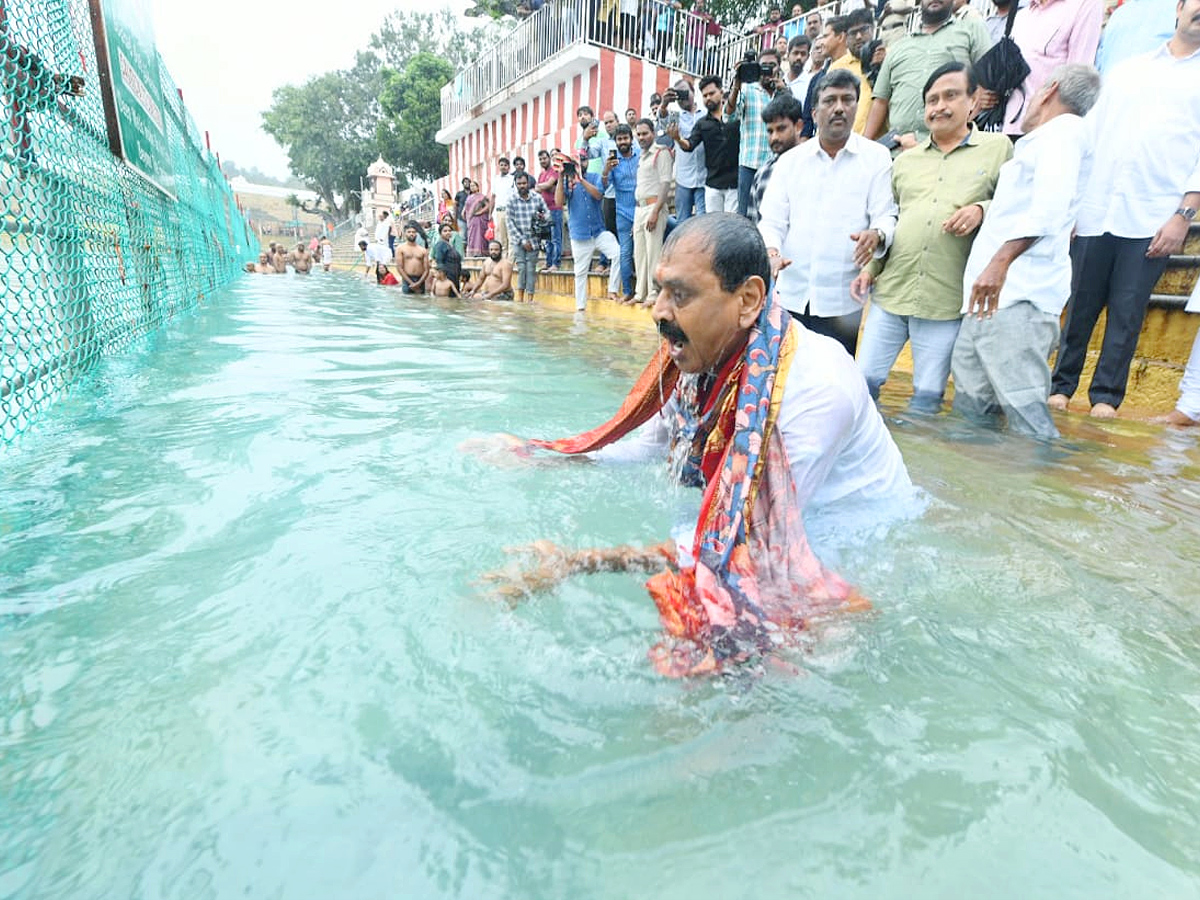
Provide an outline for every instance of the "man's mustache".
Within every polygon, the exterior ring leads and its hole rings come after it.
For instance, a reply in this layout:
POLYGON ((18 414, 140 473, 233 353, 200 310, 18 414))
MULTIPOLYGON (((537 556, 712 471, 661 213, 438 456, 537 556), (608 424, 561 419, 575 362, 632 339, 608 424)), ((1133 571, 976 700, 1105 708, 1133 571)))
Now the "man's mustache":
POLYGON ((663 320, 658 322, 657 327, 658 332, 663 339, 673 343, 688 343, 687 335, 681 330, 677 324, 663 320))

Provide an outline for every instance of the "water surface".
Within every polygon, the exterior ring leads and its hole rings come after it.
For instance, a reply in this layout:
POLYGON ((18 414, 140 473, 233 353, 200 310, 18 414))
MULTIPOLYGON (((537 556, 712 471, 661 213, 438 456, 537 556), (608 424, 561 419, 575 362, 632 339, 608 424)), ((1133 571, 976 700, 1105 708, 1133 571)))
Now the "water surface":
POLYGON ((875 602, 874 612, 824 627, 795 659, 803 673, 679 683, 655 676, 644 654, 657 637, 657 616, 637 576, 579 577, 513 611, 486 595, 477 575, 505 563, 504 547, 549 537, 573 547, 660 540, 694 498, 669 485, 658 468, 570 464, 498 467, 455 451, 462 440, 498 431, 558 437, 606 419, 654 346, 649 328, 591 324, 541 309, 437 303, 336 276, 246 278, 104 367, 0 460, 0 898, 417 898, 976 897, 1200 897, 1200 617, 1195 560, 1200 541, 1198 437, 1126 423, 1065 422, 1066 440, 1053 449, 902 414, 899 391, 886 399, 893 431, 931 505, 920 521, 825 534, 821 550, 875 602))

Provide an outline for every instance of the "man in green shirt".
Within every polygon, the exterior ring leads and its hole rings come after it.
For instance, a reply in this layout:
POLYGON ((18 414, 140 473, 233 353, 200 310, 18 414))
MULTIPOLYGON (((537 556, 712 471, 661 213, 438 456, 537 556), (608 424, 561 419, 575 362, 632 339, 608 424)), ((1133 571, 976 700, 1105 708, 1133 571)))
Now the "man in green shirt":
POLYGON ((915 412, 939 412, 950 370, 953 347, 960 327, 964 271, 974 237, 994 191, 1001 166, 1012 156, 1012 143, 1005 135, 981 133, 972 126, 978 88, 972 72, 961 62, 948 62, 934 71, 924 87, 924 121, 931 135, 919 146, 900 155, 893 164, 892 186, 900 210, 894 237, 886 259, 872 261, 851 284, 851 296, 861 303, 875 290, 858 352, 859 366, 875 399, 905 343, 912 341, 914 395, 909 408, 915 412))
POLYGON ((872 102, 863 133, 868 139, 877 140, 887 131, 894 132, 896 149, 910 149, 929 137, 923 120, 924 102, 922 87, 931 72, 943 64, 953 61, 974 64, 990 48, 992 41, 984 23, 979 19, 956 20, 953 16, 953 0, 921 0, 921 29, 890 46, 874 86, 872 102))

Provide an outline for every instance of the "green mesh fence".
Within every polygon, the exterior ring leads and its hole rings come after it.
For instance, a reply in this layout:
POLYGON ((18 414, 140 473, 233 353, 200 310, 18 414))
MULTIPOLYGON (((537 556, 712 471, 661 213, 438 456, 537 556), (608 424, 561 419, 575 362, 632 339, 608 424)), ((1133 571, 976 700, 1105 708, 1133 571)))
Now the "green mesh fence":
POLYGON ((0 446, 27 429, 41 411, 107 354, 111 354, 179 312, 191 308, 237 273, 258 250, 230 189, 159 59, 163 129, 172 158, 175 200, 160 191, 110 151, 88 0, 0 0, 0 90, 5 111, 0 133, 0 291, 0 446))

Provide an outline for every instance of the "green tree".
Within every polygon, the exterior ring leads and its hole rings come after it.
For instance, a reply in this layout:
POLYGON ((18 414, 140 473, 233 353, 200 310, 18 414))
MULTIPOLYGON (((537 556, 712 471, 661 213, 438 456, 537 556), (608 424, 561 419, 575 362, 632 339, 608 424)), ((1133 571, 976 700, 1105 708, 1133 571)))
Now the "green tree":
POLYGON ((401 72, 385 68, 382 73, 381 105, 384 118, 379 122, 376 133, 379 146, 384 158, 394 163, 397 170, 412 179, 431 180, 445 175, 448 170, 448 148, 434 140, 441 121, 440 98, 441 88, 455 73, 449 62, 431 53, 420 52, 410 58, 401 72))
POLYGON ((357 195, 361 177, 377 152, 375 130, 381 114, 377 99, 380 80, 378 59, 371 54, 359 52, 354 68, 313 77, 300 86, 286 85, 274 91, 270 108, 263 113, 263 128, 287 151, 292 172, 320 196, 333 213, 342 216, 360 204, 357 195))
POLYGON ((384 66, 398 72, 403 71, 410 59, 432 47, 440 48, 440 57, 449 63, 453 71, 477 58, 500 38, 505 30, 489 22, 466 31, 461 28, 458 17, 448 8, 444 7, 433 13, 409 13, 398 11, 389 14, 384 20, 378 32, 372 35, 369 41, 369 49, 377 55, 384 66))

